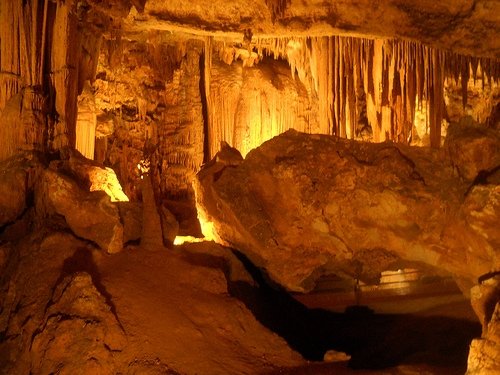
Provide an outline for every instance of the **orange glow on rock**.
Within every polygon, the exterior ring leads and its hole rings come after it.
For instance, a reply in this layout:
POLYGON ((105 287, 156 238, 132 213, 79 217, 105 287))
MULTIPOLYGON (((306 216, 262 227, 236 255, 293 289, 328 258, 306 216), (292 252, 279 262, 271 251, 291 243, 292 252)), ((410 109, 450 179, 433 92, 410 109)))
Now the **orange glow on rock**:
POLYGON ((90 191, 104 191, 110 197, 112 202, 125 202, 130 200, 124 192, 113 169, 105 167, 107 168, 92 168, 89 172, 89 179, 91 183, 90 191))

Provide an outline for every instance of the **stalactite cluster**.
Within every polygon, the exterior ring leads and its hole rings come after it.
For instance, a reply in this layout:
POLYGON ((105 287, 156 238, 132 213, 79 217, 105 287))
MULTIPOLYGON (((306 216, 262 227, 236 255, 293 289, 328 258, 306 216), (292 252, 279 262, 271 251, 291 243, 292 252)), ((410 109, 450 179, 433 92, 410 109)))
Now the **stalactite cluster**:
MULTIPOLYGON (((5 145, 0 152, 0 160, 13 154, 16 150, 30 145, 41 146, 41 140, 46 129, 38 129, 38 119, 45 114, 45 102, 42 91, 45 48, 47 44, 47 26, 48 0, 44 1, 33 0, 25 2, 6 1, 1 3, 0 21, 0 110, 3 110, 3 117, 11 122, 0 127, 0 135, 5 145), (7 107, 7 103, 17 95, 20 95, 7 107), (22 92, 24 87, 30 87, 22 92)), ((46 119, 41 123, 46 126, 46 119)))
POLYGON ((491 59, 470 57, 434 49, 415 42, 395 40, 375 40, 351 37, 331 36, 332 37, 258 39, 254 41, 254 47, 260 55, 271 55, 277 58, 288 60, 294 76, 296 73, 307 89, 318 97, 321 123, 319 132, 352 138, 355 136, 359 115, 359 89, 363 89, 366 100, 366 113, 373 132, 374 141, 389 139, 407 143, 411 135, 416 103, 425 103, 427 107, 427 122, 430 129, 432 147, 440 147, 441 122, 445 115, 443 93, 445 79, 462 80, 464 106, 467 99, 467 85, 470 75, 476 76, 478 69, 482 71, 482 80, 499 82, 500 74, 500 62, 491 59))
POLYGON ((209 122, 208 131, 208 159, 214 156, 220 147, 221 141, 225 141, 237 149, 244 155, 272 137, 291 128, 304 132, 319 132, 317 117, 312 109, 316 104, 315 98, 309 96, 301 82, 293 80, 285 63, 269 61, 254 68, 245 67, 245 64, 229 64, 225 61, 215 60, 210 71, 210 88, 207 101, 209 122))
MULTIPOLYGON (((191 194, 191 179, 198 170, 203 162, 204 135, 201 94, 203 95, 200 84, 203 79, 203 73, 200 68, 200 64, 203 59, 202 47, 198 43, 194 43, 189 46, 188 51, 181 60, 179 68, 174 70, 172 80, 166 83, 164 98, 166 108, 158 125, 158 152, 153 164, 153 171, 158 179, 158 184, 164 196, 177 196, 181 197, 191 194)), ((181 50, 187 47, 179 46, 181 50)))

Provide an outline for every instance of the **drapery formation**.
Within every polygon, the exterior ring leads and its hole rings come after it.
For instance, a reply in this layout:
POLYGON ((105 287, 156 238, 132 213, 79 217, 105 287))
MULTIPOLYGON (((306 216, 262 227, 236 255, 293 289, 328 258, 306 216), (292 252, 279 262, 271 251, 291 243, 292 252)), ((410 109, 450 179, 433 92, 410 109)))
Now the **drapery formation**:
POLYGON ((49 0, 28 0, 24 1, 8 0, 0 3, 0 108, 2 119, 0 126, 0 137, 3 145, 0 149, 0 161, 23 149, 54 150, 69 144, 74 144, 78 91, 82 89, 84 81, 95 75, 100 38, 100 33, 89 32, 84 34, 79 28, 80 21, 75 0, 53 2, 49 0))
POLYGON ((372 128, 375 142, 390 139, 405 142, 411 134, 416 104, 426 103, 431 137, 431 144, 435 147, 439 147, 441 122, 445 115, 443 95, 445 79, 461 80, 464 107, 467 100, 467 84, 471 75, 476 79, 480 75, 482 80, 499 82, 500 76, 500 61, 461 55, 428 47, 416 42, 396 40, 367 39, 351 37, 332 36, 313 38, 279 38, 256 40, 255 42, 259 55, 267 54, 288 60, 292 70, 306 86, 312 87, 320 102, 321 133, 332 134, 352 138, 358 118, 359 98, 357 90, 361 88, 366 98, 366 109, 368 120, 372 128))
MULTIPOLYGON (((304 86, 310 99, 308 105, 316 105, 317 116, 308 116, 308 126, 299 128, 289 118, 294 115, 294 107, 281 108, 281 112, 277 119, 265 119, 271 110, 280 111, 272 106, 275 101, 267 92, 260 96, 261 101, 266 101, 265 105, 259 106, 265 110, 255 114, 256 122, 261 124, 258 131, 260 139, 258 144, 290 128, 314 133, 331 134, 349 138, 356 138, 366 122, 371 129, 374 142, 380 142, 388 139, 409 144, 413 133, 415 113, 418 107, 424 107, 432 147, 439 147, 441 140, 441 122, 447 117, 444 99, 444 86, 447 79, 461 82, 464 107, 467 100, 467 84, 470 77, 479 78, 490 83, 500 79, 500 64, 498 60, 465 56, 450 52, 434 49, 416 42, 397 40, 371 39, 338 36, 270 38, 254 39, 248 47, 249 53, 245 54, 240 50, 228 55, 227 48, 219 49, 220 60, 231 62, 235 59, 251 59, 250 63, 243 61, 250 66, 267 56, 288 61, 293 77, 297 76, 304 86)), ((218 140, 225 140, 236 147, 248 141, 233 138, 238 132, 235 112, 237 99, 226 93, 220 97, 211 97, 210 102, 214 107, 211 112, 220 114, 221 120, 211 119, 210 129, 212 133, 210 152, 211 157, 219 146, 218 140)), ((284 101, 283 94, 278 100, 284 101)))

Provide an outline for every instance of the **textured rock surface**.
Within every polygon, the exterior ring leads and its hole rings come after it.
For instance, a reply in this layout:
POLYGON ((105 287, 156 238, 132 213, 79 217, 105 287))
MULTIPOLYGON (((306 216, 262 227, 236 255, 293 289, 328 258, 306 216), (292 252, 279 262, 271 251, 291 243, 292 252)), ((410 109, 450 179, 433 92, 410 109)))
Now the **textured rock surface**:
POLYGON ((500 303, 497 303, 490 320, 487 324, 486 330, 483 334, 483 338, 472 340, 468 361, 468 368, 467 375, 489 375, 498 374, 500 371, 500 303))
POLYGON ((5 374, 50 373, 59 369, 66 373, 86 373, 83 370, 113 373, 113 350, 120 350, 125 343, 123 333, 102 294, 96 288, 98 276, 92 266, 92 249, 69 234, 55 233, 44 237, 36 233, 26 237, 14 247, 11 253, 11 260, 2 280, 1 296, 0 331, 4 339, 0 344, 0 367, 5 374))
POLYGON ((43 325, 40 330, 36 332, 32 340, 31 353, 31 360, 34 365, 30 371, 34 374, 43 374, 50 373, 57 369, 62 373, 82 374, 89 373, 114 374, 118 369, 114 363, 113 352, 122 351, 127 342, 125 335, 105 299, 98 291, 93 283, 92 276, 85 272, 78 272, 64 278, 55 288, 51 299, 51 303, 45 314, 43 325))
POLYGON ((136 241, 140 239, 142 231, 142 205, 134 202, 119 202, 118 205, 119 210, 121 219, 123 224, 123 239, 125 244, 130 241, 136 241))
POLYGON ((455 124, 449 127, 445 145, 451 161, 456 168, 460 176, 468 180, 474 180, 480 172, 490 172, 495 168, 500 166, 500 132, 490 129, 482 127, 467 125, 463 124, 455 124))
POLYGON ((119 373, 142 374, 254 374, 269 371, 276 367, 302 366, 306 362, 279 337, 262 326, 242 303, 228 295, 228 280, 253 282, 239 262, 228 250, 214 244, 197 244, 195 250, 171 252, 146 252, 133 249, 109 256, 67 233, 47 233, 35 232, 15 244, 5 253, 10 259, 6 268, 0 275, 0 374, 46 374, 59 372, 63 374, 115 374, 119 373))
POLYGON ((1 227, 16 220, 24 211, 29 206, 28 198, 32 195, 34 184, 41 171, 44 167, 39 155, 27 152, 29 153, 22 153, 0 163, 0 227, 1 227))
POLYGON ((500 266, 497 253, 498 229, 493 223, 500 215, 498 204, 498 184, 492 183, 475 186, 466 194, 469 184, 456 177, 441 153, 427 149, 409 148, 390 143, 377 144, 357 143, 326 136, 310 136, 290 131, 271 140, 249 154, 243 163, 236 167, 214 162, 198 173, 195 189, 202 221, 210 223, 205 229, 213 227, 215 236, 220 241, 242 251, 256 264, 267 272, 272 280, 295 292, 313 289, 315 280, 323 274, 334 273, 368 281, 377 281, 381 271, 413 262, 423 263, 472 281, 500 266))
POLYGON ((0 174, 0 228, 6 224, 15 220, 23 212, 26 207, 26 188, 25 184, 26 174, 23 170, 15 169, 4 170, 6 163, 2 163, 0 174))
POLYGON ((498 2, 486 0, 473 1, 463 0, 456 1, 448 0, 437 4, 426 0, 416 1, 411 3, 401 0, 389 2, 375 2, 367 0, 345 1, 323 1, 313 0, 281 2, 285 4, 279 12, 274 11, 280 2, 259 0, 246 1, 240 0, 230 2, 219 0, 208 3, 195 1, 189 4, 177 1, 167 2, 159 0, 150 0, 145 3, 144 13, 133 13, 129 16, 127 25, 134 29, 145 29, 152 27, 174 30, 179 29, 207 35, 210 31, 223 31, 241 36, 244 30, 251 29, 254 34, 295 35, 302 33, 312 35, 331 33, 354 33, 361 35, 408 38, 447 48, 451 46, 457 51, 470 54, 500 57, 500 44, 495 36, 499 31, 498 21, 499 7, 498 2))
POLYGON ((93 241, 102 249, 109 253, 119 252, 123 246, 123 227, 121 223, 118 208, 111 201, 108 195, 102 191, 88 192, 78 186, 77 182, 57 171, 57 169, 49 168, 44 171, 36 194, 37 210, 49 216, 53 214, 63 215, 70 229, 78 236, 93 241))

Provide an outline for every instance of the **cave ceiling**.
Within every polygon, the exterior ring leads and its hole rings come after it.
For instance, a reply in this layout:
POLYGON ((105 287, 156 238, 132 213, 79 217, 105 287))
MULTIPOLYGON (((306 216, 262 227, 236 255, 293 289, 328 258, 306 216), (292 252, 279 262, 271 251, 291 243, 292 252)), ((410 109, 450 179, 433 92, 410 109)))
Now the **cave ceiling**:
POLYGON ((87 6, 105 16, 130 37, 144 38, 144 31, 161 30, 171 33, 181 32, 198 36, 208 35, 241 42, 245 33, 259 38, 270 37, 345 35, 374 38, 396 38, 421 42, 430 46, 462 54, 483 57, 500 58, 500 2, 493 0, 446 0, 442 1, 426 0, 407 1, 403 0, 260 0, 211 0, 174 1, 156 0, 114 0, 108 3, 97 0, 87 0, 87 6))

